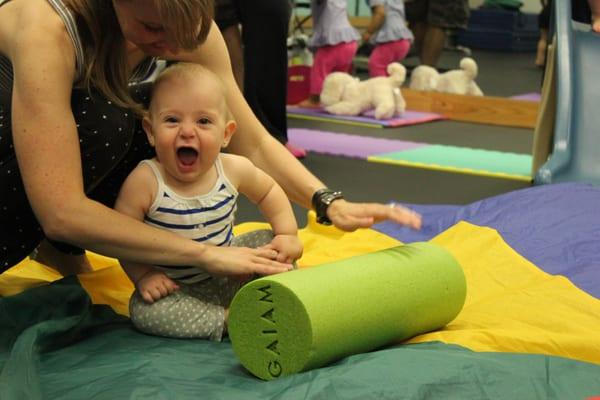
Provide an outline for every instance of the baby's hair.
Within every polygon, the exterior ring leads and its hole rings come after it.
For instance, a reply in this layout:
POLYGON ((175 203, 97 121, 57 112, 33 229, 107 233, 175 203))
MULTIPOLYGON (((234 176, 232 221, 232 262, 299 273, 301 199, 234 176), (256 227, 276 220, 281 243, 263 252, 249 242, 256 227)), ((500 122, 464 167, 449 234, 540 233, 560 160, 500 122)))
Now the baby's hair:
POLYGON ((186 79, 194 79, 197 74, 208 74, 217 81, 219 82, 219 85, 225 93, 223 82, 220 77, 209 69, 200 64, 185 62, 179 62, 172 64, 162 71, 156 79, 154 83, 154 90, 164 81, 172 77, 180 77, 186 79))
POLYGON ((218 83, 225 105, 225 111, 226 109, 225 118, 228 119, 233 119, 226 100, 226 91, 224 82, 219 76, 209 69, 199 64, 184 62, 179 62, 169 66, 159 74, 154 83, 152 90, 151 103, 161 85, 162 85, 171 78, 181 78, 185 80, 192 80, 202 74, 207 74, 218 83))

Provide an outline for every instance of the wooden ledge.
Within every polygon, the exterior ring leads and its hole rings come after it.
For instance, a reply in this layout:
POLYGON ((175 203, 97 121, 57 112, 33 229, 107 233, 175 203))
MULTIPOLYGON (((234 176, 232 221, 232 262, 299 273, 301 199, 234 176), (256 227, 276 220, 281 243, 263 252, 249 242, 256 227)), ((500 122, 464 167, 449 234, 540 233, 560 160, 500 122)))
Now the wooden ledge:
POLYGON ((482 96, 472 96, 420 91, 402 88, 402 93, 407 105, 407 109, 417 111, 438 113, 451 120, 466 122, 534 129, 536 124, 539 107, 539 102, 518 100, 500 97, 482 96))

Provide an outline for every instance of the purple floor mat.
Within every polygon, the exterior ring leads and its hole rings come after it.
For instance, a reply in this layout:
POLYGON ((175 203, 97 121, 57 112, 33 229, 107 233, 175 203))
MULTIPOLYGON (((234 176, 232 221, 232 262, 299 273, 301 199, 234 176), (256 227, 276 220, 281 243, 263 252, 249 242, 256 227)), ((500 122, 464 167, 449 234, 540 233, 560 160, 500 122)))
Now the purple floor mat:
POLYGON ((327 119, 333 122, 338 121, 348 123, 367 124, 388 127, 396 127, 416 124, 434 121, 444 119, 442 115, 434 113, 411 111, 405 111, 401 116, 385 120, 378 120, 374 118, 374 111, 369 111, 360 116, 344 116, 331 114, 322 109, 311 109, 292 106, 287 106, 287 112, 289 116, 304 117, 308 119, 327 119))
POLYGON ((533 93, 527 93, 509 97, 514 100, 533 101, 537 102, 541 101, 541 94, 536 92, 531 92, 533 93))
POLYGON ((312 151, 324 154, 339 155, 343 156, 363 159, 376 154, 406 150, 426 146, 426 144, 397 140, 345 134, 307 129, 297 129, 293 128, 288 130, 288 139, 291 144, 303 148, 308 151, 312 151))

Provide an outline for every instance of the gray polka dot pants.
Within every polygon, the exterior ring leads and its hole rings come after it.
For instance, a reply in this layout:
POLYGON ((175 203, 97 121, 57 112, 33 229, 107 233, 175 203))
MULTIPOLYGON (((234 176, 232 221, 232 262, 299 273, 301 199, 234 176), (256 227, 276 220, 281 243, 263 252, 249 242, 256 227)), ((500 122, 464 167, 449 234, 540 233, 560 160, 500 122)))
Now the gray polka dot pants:
MULTIPOLYGON (((225 310, 242 284, 240 281, 223 277, 214 277, 201 282, 192 284, 179 283, 180 289, 168 296, 152 304, 146 303, 136 291, 131 298, 129 308, 132 323, 139 330, 148 334, 167 337, 180 338, 199 338, 220 341, 225 331, 225 310)), ((258 230, 241 235, 234 238, 231 245, 235 246, 256 248, 269 243, 274 236, 271 230, 258 230)))

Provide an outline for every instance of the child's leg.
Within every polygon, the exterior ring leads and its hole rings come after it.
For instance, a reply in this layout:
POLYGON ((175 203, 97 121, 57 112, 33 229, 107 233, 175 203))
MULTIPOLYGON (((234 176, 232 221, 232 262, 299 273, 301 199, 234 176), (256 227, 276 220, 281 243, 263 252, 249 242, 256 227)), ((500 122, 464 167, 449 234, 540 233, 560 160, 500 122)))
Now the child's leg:
POLYGON ((320 95, 325 77, 331 72, 335 66, 335 54, 332 50, 334 46, 325 46, 317 49, 314 57, 310 75, 310 89, 309 91, 312 96, 316 96, 320 95))
POLYGON ((313 65, 311 71, 311 76, 310 93, 313 95, 320 95, 324 80, 328 74, 335 71, 346 72, 350 72, 352 67, 352 61, 359 43, 355 42, 343 43, 331 46, 325 46, 318 49, 315 55, 313 65))
POLYGON ((336 64, 333 71, 336 71, 350 73, 352 72, 353 60, 358 48, 358 41, 352 41, 354 42, 343 43, 333 46, 335 54, 334 59, 336 60, 336 64))
POLYGON ((398 62, 404 59, 410 49, 410 41, 406 39, 396 41, 378 44, 370 55, 368 65, 370 77, 387 76, 387 66, 393 62, 398 62))
POLYGON ((310 98, 298 104, 298 106, 305 107, 315 107, 319 105, 319 98, 323 85, 323 83, 327 75, 335 71, 350 72, 352 68, 352 60, 358 47, 358 43, 356 42, 342 43, 331 46, 325 46, 318 48, 315 54, 310 75, 310 98))
POLYGON ((194 338, 209 339, 215 341, 221 341, 225 328, 225 306, 221 300, 223 293, 235 292, 240 287, 240 283, 222 278, 212 278, 193 285, 180 284, 180 289, 152 304, 146 303, 136 291, 132 297, 129 305, 130 317, 134 326, 140 331, 152 335, 179 338, 194 338))
POLYGON ((249 232, 234 237, 231 243, 231 246, 257 248, 266 245, 270 243, 274 237, 273 231, 269 229, 262 229, 258 230, 249 232))
MULTIPOLYGON (((146 303, 136 291, 130 301, 129 308, 131 321, 137 329, 150 335, 180 338, 200 338, 220 341, 226 330, 226 310, 234 296, 244 282, 224 277, 215 277, 195 284, 180 284, 180 289, 152 304, 146 303)), ((235 237, 231 244, 235 246, 256 248, 270 243, 274 233, 270 230, 258 230, 235 237)))

